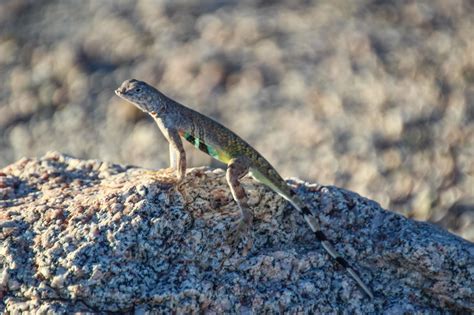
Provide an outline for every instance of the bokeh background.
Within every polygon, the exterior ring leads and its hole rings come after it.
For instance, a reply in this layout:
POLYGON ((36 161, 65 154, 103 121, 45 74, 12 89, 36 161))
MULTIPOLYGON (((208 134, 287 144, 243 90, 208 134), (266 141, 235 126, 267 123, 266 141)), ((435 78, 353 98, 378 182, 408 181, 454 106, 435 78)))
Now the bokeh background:
MULTIPOLYGON (((340 186, 357 192, 409 217, 434 222, 474 241, 474 2, 466 0, 389 1, 363 0, 341 1, 229 1, 136 1, 112 0, 82 1, 0 0, 0 168, 25 156, 40 156, 52 149, 78 157, 157 168, 168 167, 168 146, 152 120, 114 95, 113 91, 127 78, 146 80, 171 97, 218 120, 235 131, 260 151, 284 176, 340 186)), ((194 150, 188 150, 189 165, 223 166, 194 150)))

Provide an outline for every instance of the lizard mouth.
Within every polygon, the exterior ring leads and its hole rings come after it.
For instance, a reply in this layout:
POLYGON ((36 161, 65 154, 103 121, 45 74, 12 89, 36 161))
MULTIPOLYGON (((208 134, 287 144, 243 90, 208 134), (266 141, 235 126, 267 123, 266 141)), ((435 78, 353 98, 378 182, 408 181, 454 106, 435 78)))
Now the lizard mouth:
POLYGON ((123 96, 125 93, 127 89, 125 89, 127 88, 122 86, 120 87, 115 90, 115 94, 119 96, 123 96))

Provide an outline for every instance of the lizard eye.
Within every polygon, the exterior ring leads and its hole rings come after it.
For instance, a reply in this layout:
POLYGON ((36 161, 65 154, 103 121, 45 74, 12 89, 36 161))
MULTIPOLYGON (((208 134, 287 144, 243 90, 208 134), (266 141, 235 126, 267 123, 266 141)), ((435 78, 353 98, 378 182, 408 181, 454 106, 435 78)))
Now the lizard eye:
POLYGON ((140 92, 141 90, 141 88, 137 88, 136 87, 135 92, 140 92))

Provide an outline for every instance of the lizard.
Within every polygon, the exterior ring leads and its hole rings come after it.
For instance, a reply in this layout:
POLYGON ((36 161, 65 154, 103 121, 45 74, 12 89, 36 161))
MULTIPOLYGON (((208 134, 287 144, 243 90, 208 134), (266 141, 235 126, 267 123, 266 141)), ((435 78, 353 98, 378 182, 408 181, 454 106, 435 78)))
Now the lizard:
POLYGON ((152 116, 169 144, 170 167, 176 171, 176 184, 181 183, 185 177, 186 169, 186 155, 183 144, 182 138, 188 141, 198 149, 227 165, 226 179, 233 197, 237 204, 240 211, 240 218, 234 230, 234 236, 238 236, 253 224, 253 216, 249 208, 247 196, 240 182, 245 175, 250 174, 253 178, 267 186, 285 199, 302 215, 317 239, 330 256, 348 272, 364 292, 373 300, 373 294, 352 266, 335 249, 321 229, 317 219, 281 176, 261 154, 235 133, 218 122, 198 112, 175 101, 145 82, 134 79, 130 79, 123 82, 119 88, 115 90, 116 95, 134 105, 144 112, 152 116))

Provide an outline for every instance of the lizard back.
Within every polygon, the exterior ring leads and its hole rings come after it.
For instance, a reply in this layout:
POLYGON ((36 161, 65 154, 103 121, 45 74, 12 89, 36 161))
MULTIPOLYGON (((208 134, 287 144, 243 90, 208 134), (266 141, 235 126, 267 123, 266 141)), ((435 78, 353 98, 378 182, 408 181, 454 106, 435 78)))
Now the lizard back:
POLYGON ((281 194, 285 194, 289 198, 291 194, 284 180, 270 163, 257 151, 238 135, 215 120, 189 108, 183 105, 179 104, 183 108, 182 112, 184 116, 182 129, 178 130, 181 136, 198 149, 216 159, 227 164, 231 159, 243 156, 249 158, 251 162, 250 171, 253 177, 281 194))

